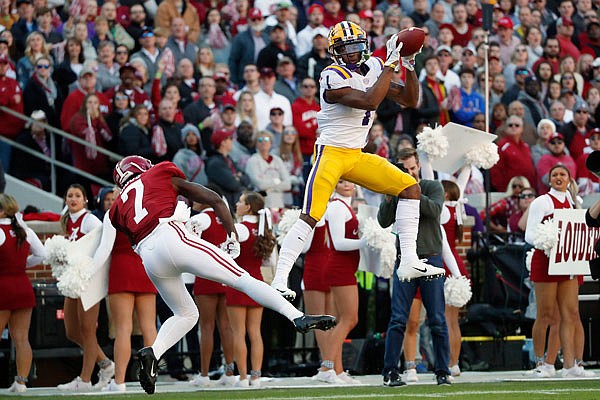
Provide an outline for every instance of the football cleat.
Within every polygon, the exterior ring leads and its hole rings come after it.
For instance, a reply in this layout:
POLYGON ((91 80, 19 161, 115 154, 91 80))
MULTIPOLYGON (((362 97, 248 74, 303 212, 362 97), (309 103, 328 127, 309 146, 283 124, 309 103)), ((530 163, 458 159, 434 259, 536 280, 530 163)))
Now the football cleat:
POLYGON ((158 361, 155 357, 151 347, 144 347, 137 353, 140 370, 139 371, 139 380, 142 387, 147 394, 154 394, 155 390, 155 385, 157 380, 158 366, 158 361))
POLYGON ((422 260, 416 260, 413 262, 408 262, 404 264, 401 263, 396 272, 398 277, 402 281, 408 280, 419 278, 431 278, 431 279, 443 276, 445 275, 445 271, 443 268, 435 267, 426 263, 422 260))
POLYGON ((296 295, 296 292, 290 289, 284 285, 274 284, 272 284, 272 287, 283 297, 288 301, 291 302, 295 299, 296 295))
POLYGON ((295 327, 298 332, 302 333, 306 333, 310 330, 315 329, 324 330, 328 330, 334 327, 337 323, 335 316, 325 315, 304 315, 294 319, 293 322, 295 327))

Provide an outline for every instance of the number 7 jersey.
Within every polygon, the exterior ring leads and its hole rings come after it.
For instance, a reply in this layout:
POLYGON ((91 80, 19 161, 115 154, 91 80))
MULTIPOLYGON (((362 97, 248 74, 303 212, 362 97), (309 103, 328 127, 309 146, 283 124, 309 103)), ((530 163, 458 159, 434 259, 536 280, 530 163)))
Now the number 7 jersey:
POLYGON ((182 171, 171 162, 167 161, 155 165, 147 171, 129 181, 123 188, 120 194, 114 202, 109 212, 109 216, 113 226, 117 229, 127 234, 132 244, 137 244, 154 230, 159 223, 159 219, 171 217, 175 211, 178 193, 171 182, 171 177, 178 177, 186 179, 182 171))
POLYGON ((332 64, 323 70, 320 77, 320 100, 321 109, 318 113, 317 118, 320 135, 317 139, 316 144, 355 149, 364 147, 367 141, 368 133, 374 119, 374 112, 347 106, 337 103, 328 103, 324 98, 325 91, 349 87, 353 89, 365 92, 374 85, 383 70, 383 62, 378 57, 371 57, 360 67, 369 71, 364 75, 354 72, 343 66, 336 64, 332 64))

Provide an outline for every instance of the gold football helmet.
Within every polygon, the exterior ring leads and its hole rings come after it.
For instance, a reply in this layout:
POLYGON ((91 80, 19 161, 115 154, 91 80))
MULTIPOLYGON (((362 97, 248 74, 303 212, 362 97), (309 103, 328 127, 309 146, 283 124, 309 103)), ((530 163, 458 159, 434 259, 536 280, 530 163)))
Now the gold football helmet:
POLYGON ((366 32, 358 25, 349 21, 343 21, 333 26, 330 31, 328 37, 328 46, 329 52, 338 64, 347 66, 351 69, 355 69, 361 64, 368 59, 370 55, 368 42, 366 32), (361 53, 361 59, 357 64, 353 65, 347 64, 343 61, 341 56, 347 54, 353 53, 361 53))

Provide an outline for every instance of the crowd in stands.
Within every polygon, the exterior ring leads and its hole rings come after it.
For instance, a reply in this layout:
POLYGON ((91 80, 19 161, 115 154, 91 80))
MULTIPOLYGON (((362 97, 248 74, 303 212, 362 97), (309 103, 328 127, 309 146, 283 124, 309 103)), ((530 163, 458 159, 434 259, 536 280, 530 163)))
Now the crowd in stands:
MULTIPOLYGON (((231 210, 254 221, 257 210, 247 201, 247 191, 261 192, 266 207, 276 211, 301 205, 318 129, 320 72, 333 61, 327 55, 327 30, 342 19, 356 22, 368 33, 371 52, 385 59, 387 38, 401 30, 415 25, 425 30, 425 43, 414 64, 422 86, 416 108, 404 108, 387 99, 380 104, 364 150, 396 161, 399 149, 415 145, 417 135, 424 127, 453 122, 496 133, 500 160, 490 171, 492 191, 506 192, 506 198, 490 208, 491 230, 526 232, 528 206, 536 195, 568 189, 552 181, 552 169, 560 163, 573 180, 570 199, 600 191, 600 180, 585 169, 586 157, 600 145, 600 9, 590 0, 501 0, 494 7, 487 57, 490 75, 485 76, 485 35, 481 5, 478 0, 441 0, 434 3, 424 0, 325 0, 311 3, 296 0, 163 0, 98 1, 94 0, 15 0, 0 3, 0 105, 30 117, 30 124, 0 109, 0 134, 50 158, 53 153, 57 159, 110 182, 114 160, 93 148, 57 136, 55 145, 40 121, 123 156, 138 154, 154 162, 173 161, 185 174, 188 180, 211 186, 225 197, 231 210), (485 127, 485 81, 489 81, 490 127, 485 127)), ((0 141, 0 155, 5 172, 50 191, 50 164, 0 141)), ((95 197, 102 185, 68 173, 60 174, 59 196, 75 181, 95 197)), ((239 310, 229 310, 232 328, 255 333, 257 314, 242 323, 239 310)), ((484 193, 484 175, 474 167, 464 194, 484 193)), ((260 375, 257 353, 244 373, 254 382, 260 375)), ((106 357, 90 357, 81 377, 89 384, 93 362, 106 362, 106 357)), ((227 348, 227 374, 232 375, 231 355, 245 354, 247 349, 227 348)), ((566 321, 572 321, 574 287, 569 287, 570 308, 562 313, 566 321)), ((366 202, 377 207, 383 197, 363 191, 366 202)), ((204 364, 197 385, 205 385, 208 368, 204 364)), ((123 369, 118 364, 115 386, 123 384, 123 369)), ((582 356, 570 348, 571 364, 582 356)), ((453 348, 452 366, 459 362, 453 348)), ((402 69, 394 77, 402 81, 402 69)), ((262 346, 254 336, 253 346, 262 346)), ((150 328, 145 336, 156 335, 150 328)))

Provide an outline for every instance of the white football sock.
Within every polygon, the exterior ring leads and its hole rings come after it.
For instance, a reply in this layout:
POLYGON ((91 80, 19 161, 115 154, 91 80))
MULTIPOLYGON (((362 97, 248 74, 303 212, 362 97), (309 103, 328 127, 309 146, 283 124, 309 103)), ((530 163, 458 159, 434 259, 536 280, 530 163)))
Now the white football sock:
POLYGON ((273 280, 272 285, 282 285, 286 287, 288 286, 288 278, 291 270, 296 260, 304 248, 304 245, 312 230, 311 226, 299 218, 291 228, 285 237, 280 252, 274 279, 273 280))
POLYGON ((401 266, 419 259, 416 250, 417 246, 416 244, 420 214, 419 212, 420 200, 410 199, 399 199, 396 211, 395 232, 397 232, 400 245, 401 259, 401 266))
POLYGON ((286 300, 274 289, 262 281, 255 279, 249 274, 245 274, 235 281, 234 288, 243 292, 254 300, 260 304, 273 310, 283 315, 291 321, 304 315, 301 311, 297 310, 293 305, 286 300))

